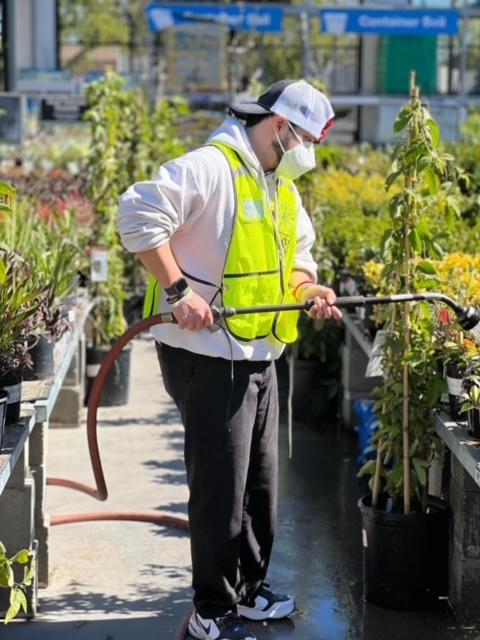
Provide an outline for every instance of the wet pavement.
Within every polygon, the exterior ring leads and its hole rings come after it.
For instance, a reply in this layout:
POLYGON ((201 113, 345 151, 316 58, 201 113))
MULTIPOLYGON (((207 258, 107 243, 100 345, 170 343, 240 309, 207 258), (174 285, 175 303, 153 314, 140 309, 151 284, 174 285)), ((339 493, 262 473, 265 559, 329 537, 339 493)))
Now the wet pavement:
MULTIPOLYGON (((276 590, 295 594, 298 609, 289 620, 267 623, 248 623, 259 640, 472 640, 480 638, 480 627, 458 623, 444 600, 434 610, 422 612, 395 612, 365 604, 362 599, 361 535, 360 516, 356 505, 361 489, 356 478, 356 437, 334 426, 295 424, 293 460, 288 460, 285 424, 280 431, 280 492, 278 531, 268 579, 276 590)), ((50 586, 39 591, 40 611, 34 622, 18 621, 1 630, 2 640, 131 640, 134 636, 143 640, 173 640, 176 628, 190 604, 189 538, 184 533, 147 524, 123 522, 102 522, 53 527, 50 541, 52 572, 50 586)), ((50 514, 90 511, 149 509, 185 516, 187 495, 182 457, 183 435, 177 412, 162 390, 152 341, 144 338, 135 342, 132 357, 133 381, 129 406, 101 410, 100 443, 110 495, 108 503, 100 504, 83 495, 53 487, 48 488, 48 506, 50 514)), ((71 430, 59 429, 50 432, 48 474, 91 482, 84 429, 71 430)))
POLYGON ((316 640, 454 640, 471 640, 480 638, 480 626, 458 624, 446 601, 439 601, 434 610, 418 612, 397 612, 364 603, 362 596, 362 557, 360 516, 356 503, 363 492, 356 477, 356 437, 335 427, 303 426, 297 424, 295 428, 293 461, 287 460, 284 432, 281 439, 282 450, 280 515, 277 542, 270 575, 273 585, 286 585, 296 597, 298 606, 290 627, 274 626, 274 636, 252 625, 259 639, 274 637, 279 640, 295 639, 316 640))

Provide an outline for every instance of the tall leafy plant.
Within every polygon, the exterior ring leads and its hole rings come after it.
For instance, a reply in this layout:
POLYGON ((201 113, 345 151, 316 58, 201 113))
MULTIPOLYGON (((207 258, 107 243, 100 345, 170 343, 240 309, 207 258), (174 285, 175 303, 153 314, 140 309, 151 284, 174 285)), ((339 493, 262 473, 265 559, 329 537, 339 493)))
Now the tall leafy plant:
MULTIPOLYGON (((177 128, 181 119, 189 113, 188 103, 184 99, 175 97, 171 99, 160 101, 151 110, 146 94, 139 90, 124 93, 124 102, 123 117, 126 124, 126 134, 127 138, 126 151, 124 155, 128 185, 134 182, 153 179, 159 168, 163 163, 185 152, 185 142, 178 137, 177 128)), ((124 254, 126 283, 132 293, 145 291, 146 275, 143 267, 133 254, 124 254)))
POLYGON ((145 95, 140 90, 126 90, 124 78, 109 72, 104 79, 90 85, 87 91, 88 109, 85 118, 91 127, 91 144, 86 174, 87 192, 96 209, 97 223, 91 243, 108 251, 108 278, 106 282, 93 282, 92 293, 99 301, 92 314, 92 338, 95 346, 107 344, 123 333, 126 327, 123 309, 127 289, 135 289, 140 278, 134 265, 139 264, 124 253, 119 239, 116 224, 119 197, 132 182, 153 178, 160 165, 170 158, 183 152, 185 147, 175 134, 175 123, 179 116, 189 112, 185 101, 179 100, 161 103, 151 112, 145 95))
POLYGON ((129 144, 129 133, 124 112, 129 106, 127 93, 123 91, 124 79, 109 72, 104 80, 93 83, 87 89, 87 99, 89 107, 84 119, 91 124, 92 139, 86 174, 88 196, 94 204, 97 215, 97 223, 93 236, 93 245, 104 248, 108 253, 108 273, 106 281, 92 283, 91 294, 99 301, 92 313, 92 339, 95 346, 108 344, 122 334, 127 327, 123 312, 123 303, 125 299, 125 280, 123 254, 116 229, 116 217, 119 197, 128 185, 128 178, 125 159, 128 154, 129 144))
MULTIPOLYGON (((426 303, 412 305, 406 302, 402 305, 390 306, 385 312, 386 329, 383 356, 384 383, 378 390, 377 410, 380 416, 381 425, 378 434, 376 460, 367 462, 360 473, 372 473, 372 506, 379 506, 381 489, 391 498, 396 508, 407 514, 418 502, 426 508, 427 490, 427 472, 439 446, 432 427, 432 411, 443 389, 443 382, 437 361, 437 353, 433 337, 434 321, 432 308, 426 303)), ((384 237, 381 293, 414 293, 436 288, 438 280, 435 269, 427 257, 438 257, 439 250, 429 224, 433 216, 454 216, 456 211, 455 186, 450 177, 455 174, 452 157, 439 150, 440 135, 438 126, 420 100, 419 90, 412 75, 410 102, 400 113, 395 124, 395 132, 406 132, 406 137, 394 150, 392 167, 386 181, 387 191, 395 183, 399 189, 389 202, 390 226, 384 237)))

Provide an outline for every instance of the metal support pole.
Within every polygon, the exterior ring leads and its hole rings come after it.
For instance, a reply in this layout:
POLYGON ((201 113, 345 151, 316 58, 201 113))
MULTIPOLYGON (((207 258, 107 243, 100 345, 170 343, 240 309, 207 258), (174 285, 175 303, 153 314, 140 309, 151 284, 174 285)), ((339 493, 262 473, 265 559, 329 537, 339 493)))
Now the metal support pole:
POLYGON ((306 11, 302 11, 300 15, 300 21, 301 29, 303 54, 302 59, 302 74, 304 78, 312 77, 315 73, 311 44, 310 20, 309 15, 306 11))
POLYGON ((17 86, 16 60, 15 43, 15 35, 17 15, 17 9, 15 0, 5 0, 4 9, 4 16, 5 20, 3 28, 3 42, 5 58, 5 91, 15 91, 17 86))
POLYGON ((467 33, 469 16, 468 12, 464 11, 461 19, 460 38, 460 59, 459 82, 459 96, 462 102, 465 101, 467 91, 466 90, 466 77, 467 65, 468 43, 468 37, 467 33))

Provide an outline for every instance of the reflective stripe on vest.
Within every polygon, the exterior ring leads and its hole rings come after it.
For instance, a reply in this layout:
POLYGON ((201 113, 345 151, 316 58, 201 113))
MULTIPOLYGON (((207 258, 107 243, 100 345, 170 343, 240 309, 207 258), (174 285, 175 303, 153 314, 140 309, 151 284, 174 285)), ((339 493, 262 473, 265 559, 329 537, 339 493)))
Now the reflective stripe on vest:
POLYGON ((143 318, 147 318, 159 313, 160 309, 160 298, 161 286, 153 275, 149 274, 148 278, 146 291, 144 299, 143 312, 143 318))
MULTIPOLYGON (((298 198, 292 182, 282 179, 278 180, 274 207, 270 204, 267 194, 235 150, 221 143, 211 143, 225 155, 232 173, 236 201, 233 227, 222 279, 222 306, 241 307, 290 303, 294 301, 289 284, 296 251, 297 238, 298 198)), ((273 336, 278 340, 285 343, 293 342, 297 337, 298 312, 287 312, 282 314, 266 313, 233 316, 224 322, 232 335, 244 341, 273 336)))

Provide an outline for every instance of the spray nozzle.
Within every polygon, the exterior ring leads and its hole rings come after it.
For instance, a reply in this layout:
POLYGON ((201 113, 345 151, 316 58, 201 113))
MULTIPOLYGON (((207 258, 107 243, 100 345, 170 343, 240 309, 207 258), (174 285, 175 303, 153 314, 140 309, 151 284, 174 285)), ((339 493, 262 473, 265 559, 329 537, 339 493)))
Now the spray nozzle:
POLYGON ((471 306, 461 308, 457 315, 459 323, 463 329, 469 331, 476 340, 480 340, 480 311, 471 306))

